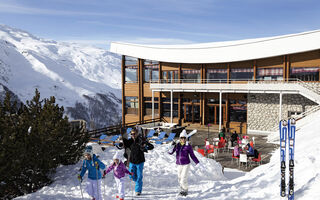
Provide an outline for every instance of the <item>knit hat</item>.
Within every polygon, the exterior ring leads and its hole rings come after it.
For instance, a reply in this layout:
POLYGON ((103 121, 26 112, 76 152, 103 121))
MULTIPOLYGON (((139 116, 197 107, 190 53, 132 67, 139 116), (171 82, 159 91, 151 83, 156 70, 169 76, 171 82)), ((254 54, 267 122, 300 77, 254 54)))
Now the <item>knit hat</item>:
POLYGON ((117 159, 120 160, 120 154, 117 152, 116 152, 113 157, 113 160, 117 159))
POLYGON ((92 145, 91 147, 90 145, 86 147, 85 150, 84 155, 86 154, 90 154, 88 155, 93 156, 92 145))
POLYGON ((179 135, 180 138, 183 137, 187 138, 188 137, 185 129, 180 133, 180 137, 179 135))

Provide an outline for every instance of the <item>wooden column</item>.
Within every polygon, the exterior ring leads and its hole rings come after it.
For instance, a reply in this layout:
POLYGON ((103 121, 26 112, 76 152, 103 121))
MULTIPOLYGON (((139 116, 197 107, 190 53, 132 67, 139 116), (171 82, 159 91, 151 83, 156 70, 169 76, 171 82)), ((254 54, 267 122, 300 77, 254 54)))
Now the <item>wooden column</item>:
POLYGON ((138 59, 138 82, 139 92, 138 96, 139 108, 139 114, 138 112, 139 118, 139 122, 142 123, 143 119, 143 61, 142 59, 138 59))
POLYGON ((288 79, 286 79, 287 75, 287 66, 286 57, 284 54, 283 59, 283 79, 284 81, 288 81, 288 79))
POLYGON ((290 55, 286 55, 286 59, 287 73, 287 79, 291 78, 290 77, 290 70, 291 66, 290 59, 290 55))
MULTIPOLYGON (((159 95, 158 104, 159 102, 158 107, 158 115, 160 119, 162 116, 162 92, 159 92, 159 95)), ((159 62, 159 82, 161 85, 161 80, 163 79, 162 76, 162 62, 159 62)))
POLYGON ((123 54, 121 64, 121 79, 122 95, 122 124, 125 124, 125 102, 126 104, 125 99, 125 57, 123 54))
POLYGON ((227 66, 227 83, 229 83, 230 75, 230 63, 228 63, 227 66))
POLYGON ((254 77, 254 81, 256 81, 257 73, 257 62, 255 59, 253 62, 253 69, 254 77))

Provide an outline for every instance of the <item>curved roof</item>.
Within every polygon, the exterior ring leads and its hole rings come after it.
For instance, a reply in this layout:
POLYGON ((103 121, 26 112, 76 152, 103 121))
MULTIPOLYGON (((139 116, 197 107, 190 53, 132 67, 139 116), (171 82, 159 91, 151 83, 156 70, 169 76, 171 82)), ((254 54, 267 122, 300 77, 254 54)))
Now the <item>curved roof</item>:
POLYGON ((111 42, 110 52, 144 59, 153 60, 164 62, 181 63, 220 63, 241 61, 264 58, 296 53, 320 49, 320 30, 316 30, 314 31, 306 32, 281 36, 262 38, 233 41, 223 42, 206 43, 183 45, 145 45, 117 42, 111 42))

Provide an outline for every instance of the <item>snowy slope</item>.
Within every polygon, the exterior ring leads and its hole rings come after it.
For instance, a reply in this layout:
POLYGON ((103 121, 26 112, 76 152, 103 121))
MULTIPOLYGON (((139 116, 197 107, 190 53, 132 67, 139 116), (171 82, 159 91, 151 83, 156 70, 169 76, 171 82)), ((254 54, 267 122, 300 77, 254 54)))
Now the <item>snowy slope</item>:
MULTIPOLYGON (((166 153, 166 145, 156 146, 154 150, 146 154, 146 160, 144 174, 144 184, 143 195, 136 199, 158 199, 162 200, 175 199, 201 199, 205 200, 212 199, 226 200, 241 199, 245 200, 252 199, 258 199, 262 200, 271 199, 280 199, 280 162, 279 149, 274 152, 269 163, 256 168, 250 172, 245 173, 235 170, 225 169, 224 177, 221 171, 221 166, 213 160, 202 157, 197 153, 196 154, 203 166, 199 167, 192 165, 189 178, 189 195, 186 197, 177 197, 178 188, 177 183, 177 170, 174 163, 175 159, 166 153)), ((303 124, 300 130, 296 132, 295 171, 295 195, 296 199, 319 199, 319 194, 317 190, 320 186, 320 160, 319 156, 320 150, 318 143, 320 140, 320 112, 297 122, 303 124)), ((55 176, 55 182, 49 186, 43 188, 35 193, 23 196, 15 199, 81 199, 81 195, 76 177, 81 162, 72 166, 61 166, 55 176)), ((104 195, 105 199, 114 199, 115 187, 115 183, 111 174, 108 175, 105 181, 106 186, 104 195)), ((98 146, 94 146, 95 150, 106 164, 110 165, 112 156, 117 149, 110 147, 104 152, 101 151, 98 146)), ((131 185, 127 178, 126 191, 127 199, 131 199, 131 185)), ((86 193, 84 199, 90 199, 86 193)))
MULTIPOLYGON (((110 102, 114 102, 114 108, 113 113, 116 109, 120 113, 119 103, 121 95, 121 84, 120 57, 101 49, 93 47, 67 43, 62 43, 50 40, 40 39, 24 31, 12 28, 4 25, 0 25, 0 84, 5 86, 19 97, 21 101, 30 100, 33 96, 36 87, 40 92, 42 98, 51 96, 55 96, 58 104, 67 107, 75 107, 76 102, 80 103, 86 107, 90 108, 88 97, 95 100, 102 102, 100 94, 107 96, 110 102)), ((96 115, 93 113, 87 113, 87 115, 96 115)), ((68 116, 72 116, 71 112, 68 116)))

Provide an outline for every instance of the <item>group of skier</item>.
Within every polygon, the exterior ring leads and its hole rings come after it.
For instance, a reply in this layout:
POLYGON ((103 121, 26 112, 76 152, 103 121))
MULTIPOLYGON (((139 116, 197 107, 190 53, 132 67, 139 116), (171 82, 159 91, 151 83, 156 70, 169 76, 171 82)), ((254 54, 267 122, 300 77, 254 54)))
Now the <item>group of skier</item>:
MULTIPOLYGON (((85 160, 84 160, 81 168, 81 172, 78 176, 78 179, 82 182, 83 177, 88 169, 88 177, 86 185, 86 190, 93 200, 102 200, 101 191, 101 179, 108 173, 113 170, 115 180, 117 187, 117 193, 116 198, 120 200, 124 200, 125 195, 124 190, 124 180, 125 174, 128 174, 131 180, 135 181, 135 195, 141 195, 143 184, 143 171, 145 159, 144 153, 154 148, 154 146, 145 139, 135 128, 130 131, 131 137, 130 139, 123 137, 123 143, 120 143, 117 147, 121 149, 124 148, 125 152, 124 157, 127 158, 127 164, 129 165, 129 169, 127 169, 125 164, 121 161, 121 157, 118 151, 113 157, 113 162, 106 170, 106 167, 97 157, 92 151, 92 146, 87 146, 84 154, 85 160), (103 174, 99 171, 103 169, 103 174)), ((191 144, 187 143, 188 135, 184 129, 180 134, 178 143, 172 141, 172 147, 168 153, 171 154, 176 153, 176 163, 178 166, 178 180, 180 187, 179 195, 186 196, 188 193, 188 175, 190 167, 190 157, 196 164, 200 163, 194 153, 191 144)))

